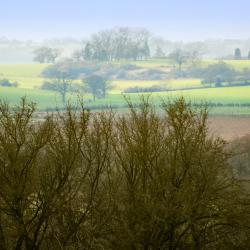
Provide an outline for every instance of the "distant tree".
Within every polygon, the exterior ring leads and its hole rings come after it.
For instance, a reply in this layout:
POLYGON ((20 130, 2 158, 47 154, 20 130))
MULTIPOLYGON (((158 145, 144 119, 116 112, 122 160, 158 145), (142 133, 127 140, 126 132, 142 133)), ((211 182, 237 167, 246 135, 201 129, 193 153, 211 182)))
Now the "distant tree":
POLYGON ((235 49, 234 58, 236 60, 241 60, 242 59, 241 50, 238 48, 235 49))
POLYGON ((60 54, 60 51, 58 49, 54 48, 50 48, 50 52, 47 57, 47 62, 50 63, 55 63, 56 60, 60 54))
POLYGON ((158 45, 156 49, 155 56, 157 58, 161 58, 165 57, 165 54, 161 47, 158 45))
MULTIPOLYGON (((70 87, 72 82, 73 76, 70 70, 67 66, 68 65, 61 64, 57 64, 59 65, 54 65, 47 68, 46 70, 48 73, 48 70, 50 74, 47 73, 47 77, 48 75, 51 80, 46 82, 46 89, 48 89, 56 91, 60 94, 62 98, 62 101, 65 105, 66 101, 66 93, 70 91, 70 87)), ((45 85, 43 85, 42 88, 45 88, 45 85)))
POLYGON ((189 56, 189 54, 185 51, 181 49, 178 49, 176 50, 169 55, 169 59, 171 60, 178 65, 179 71, 182 71, 182 65, 188 60, 189 56))
POLYGON ((240 72, 239 80, 243 83, 246 83, 244 84, 248 85, 250 81, 250 69, 246 68, 244 68, 243 71, 240 72))
POLYGON ((60 54, 58 49, 46 47, 40 47, 34 51, 35 56, 33 60, 38 62, 41 63, 55 63, 56 58, 60 55, 58 54, 60 54))
POLYGON ((216 87, 220 87, 221 86, 223 82, 230 83, 234 80, 235 76, 235 70, 233 69, 225 63, 219 63, 217 64, 209 65, 207 68, 203 69, 202 73, 201 73, 200 77, 204 79, 202 83, 206 85, 209 84, 211 88, 214 83, 216 87))
POLYGON ((105 78, 101 76, 97 75, 92 75, 84 80, 84 82, 86 85, 86 90, 92 94, 93 95, 93 99, 95 102, 96 98, 105 98, 106 96, 107 88, 108 90, 109 86, 105 78))
POLYGON ((34 52, 35 56, 33 60, 38 62, 41 63, 45 63, 46 61, 48 50, 48 48, 44 47, 43 47, 36 49, 34 52))
POLYGON ((250 52, 249 50, 248 56, 248 60, 250 60, 250 52))
POLYGON ((215 80, 215 87, 218 88, 222 86, 222 80, 221 76, 217 76, 217 78, 215 80))
POLYGON ((92 59, 92 55, 91 44, 88 42, 85 47, 84 50, 84 60, 88 61, 92 59))
POLYGON ((148 44, 148 40, 145 40, 142 50, 142 56, 146 59, 150 57, 150 49, 148 44))
POLYGON ((197 50, 193 50, 189 52, 188 58, 192 66, 196 66, 201 60, 201 53, 197 50))
POLYGON ((90 52, 91 47, 91 54, 93 59, 101 61, 111 61, 125 59, 130 60, 128 59, 136 60, 150 57, 150 49, 148 44, 149 32, 144 29, 134 30, 127 28, 116 28, 109 30, 103 30, 93 35, 90 40, 86 47, 87 52, 89 52, 85 54, 88 55, 86 59, 89 58, 90 52))
POLYGON ((108 53, 104 48, 102 51, 101 49, 98 53, 94 54, 96 55, 96 59, 100 60, 101 61, 108 61, 108 56, 109 58, 108 53))
POLYGON ((84 53, 81 49, 79 50, 75 50, 72 55, 73 61, 77 62, 81 62, 84 57, 84 53))

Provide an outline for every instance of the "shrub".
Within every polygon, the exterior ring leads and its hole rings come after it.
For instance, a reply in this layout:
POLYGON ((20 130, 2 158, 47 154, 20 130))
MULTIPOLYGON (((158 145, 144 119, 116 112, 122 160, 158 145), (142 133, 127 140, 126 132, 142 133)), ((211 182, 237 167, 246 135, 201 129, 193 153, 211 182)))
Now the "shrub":
POLYGON ((139 69, 141 68, 133 64, 122 64, 120 67, 120 69, 127 70, 129 70, 127 71, 139 69))
POLYGON ((44 81, 40 88, 43 90, 57 91, 58 89, 57 84, 54 83, 49 81, 44 81))
POLYGON ((16 82, 12 82, 7 79, 0 79, 0 86, 5 87, 18 87, 19 84, 16 82))
POLYGON ((124 93, 135 93, 152 92, 160 92, 167 91, 167 88, 159 85, 154 85, 150 87, 140 87, 136 86, 134 87, 130 87, 124 90, 124 93))
MULTIPOLYGON (((50 81, 44 81, 40 88, 43 90, 57 91, 58 92, 59 87, 60 89, 60 84, 57 83, 57 81, 53 81, 54 80, 50 81)), ((76 83, 72 83, 68 86, 67 91, 68 92, 75 92, 75 93, 79 92, 83 90, 83 87, 79 84, 76 83)))
MULTIPOLYGON (((35 105, 23 99, 20 105, 13 108, 5 103, 0 103, 0 205, 0 247, 5 250, 16 249, 155 249, 248 249, 250 237, 249 192, 233 174, 229 162, 231 155, 225 148, 225 142, 219 138, 209 135, 207 106, 196 107, 182 98, 162 103, 162 115, 156 112, 155 107, 151 105, 149 97, 142 97, 140 102, 135 105, 127 98, 128 113, 115 114, 112 110, 91 113, 82 106, 68 108, 62 112, 47 115, 44 120, 38 122, 34 120, 35 105)), ((249 152, 249 144, 245 150, 249 152)))
POLYGON ((140 77, 140 79, 145 80, 145 79, 148 80, 158 80, 165 79, 167 78, 167 74, 163 71, 156 69, 149 69, 144 71, 139 74, 138 73, 138 77, 140 77))

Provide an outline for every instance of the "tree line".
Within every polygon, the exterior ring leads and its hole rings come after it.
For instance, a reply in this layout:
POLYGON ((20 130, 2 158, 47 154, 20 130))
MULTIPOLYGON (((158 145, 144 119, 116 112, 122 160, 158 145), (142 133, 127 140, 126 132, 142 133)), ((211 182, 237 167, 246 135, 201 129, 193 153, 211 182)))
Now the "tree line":
MULTIPOLYGON (((83 60, 88 61, 94 60, 101 61, 108 61, 131 60, 139 60, 146 59, 150 57, 150 50, 149 43, 150 33, 148 30, 144 29, 118 28, 114 28, 109 30, 103 30, 93 35, 85 44, 84 48, 74 51, 72 58, 78 62, 83 60)), ((57 49, 53 49, 49 47, 40 47, 34 51, 35 56, 33 61, 37 61, 41 63, 54 63, 56 58, 59 56, 59 52, 57 49)))
POLYGON ((34 56, 33 60, 38 62, 41 63, 55 63, 56 59, 58 58, 60 54, 60 50, 56 48, 52 48, 44 46, 42 47, 40 47, 35 50, 34 49, 35 58, 34 56))
POLYGON ((70 107, 64 113, 50 114, 42 121, 34 122, 35 105, 24 100, 13 109, 6 103, 0 103, 0 250, 19 249, 37 250, 50 249, 132 249, 249 249, 250 231, 249 189, 245 188, 235 174, 229 160, 233 157, 222 139, 208 135, 208 112, 206 107, 195 108, 182 98, 162 103, 163 115, 157 114, 148 97, 142 97, 138 109, 128 99, 129 111, 125 114, 116 114, 112 111, 95 113, 91 113, 80 104, 77 110, 70 107))
MULTIPOLYGON (((108 62, 124 60, 144 60, 150 58, 160 58, 171 59, 175 61, 181 71, 182 64, 188 61, 195 63, 200 60, 202 55, 206 54, 201 42, 194 43, 186 46, 181 43, 171 43, 155 37, 152 37, 150 33, 147 29, 135 29, 124 27, 119 27, 111 29, 102 30, 92 35, 91 38, 86 40, 84 46, 80 49, 75 50, 72 54, 71 59, 77 62, 84 61, 104 61, 108 62), (166 45, 171 48, 166 49, 166 45)), ((59 49, 43 46, 34 50, 34 61, 42 63, 54 63, 61 53, 59 49)), ((250 50, 246 56, 243 56, 240 48, 235 48, 233 56, 232 54, 222 57, 223 58, 238 60, 246 59, 250 59, 250 50)))
POLYGON ((106 61, 118 61, 123 59, 128 60, 140 60, 149 58, 150 56, 149 40, 150 34, 146 29, 115 28, 114 29, 106 30, 101 31, 93 35, 86 45, 84 49, 79 51, 76 51, 73 56, 78 60, 83 59, 87 61, 91 60, 106 61))

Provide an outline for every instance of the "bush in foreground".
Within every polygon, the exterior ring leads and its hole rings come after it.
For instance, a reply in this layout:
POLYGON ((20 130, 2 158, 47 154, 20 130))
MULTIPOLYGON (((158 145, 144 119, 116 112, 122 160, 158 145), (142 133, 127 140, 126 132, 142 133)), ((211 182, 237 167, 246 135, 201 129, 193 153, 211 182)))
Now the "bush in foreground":
POLYGON ((69 107, 66 112, 50 115, 42 122, 34 122, 33 117, 35 106, 24 101, 12 110, 6 103, 1 103, 0 110, 0 245, 0 250, 17 249, 247 249, 249 245, 249 200, 238 182, 233 175, 228 161, 231 156, 225 150, 225 142, 219 138, 209 137, 207 123, 208 112, 206 108, 194 108, 182 98, 178 99, 171 103, 161 103, 165 115, 158 115, 146 97, 142 97, 140 108, 135 108, 128 99, 129 112, 125 114, 116 114, 111 111, 96 113, 91 113, 82 108, 75 111, 69 107))

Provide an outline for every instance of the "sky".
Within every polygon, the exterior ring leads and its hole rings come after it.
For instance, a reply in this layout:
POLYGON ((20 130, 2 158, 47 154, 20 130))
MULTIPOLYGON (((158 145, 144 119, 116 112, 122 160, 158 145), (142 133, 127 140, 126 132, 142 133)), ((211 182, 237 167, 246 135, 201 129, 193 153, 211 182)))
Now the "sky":
POLYGON ((188 41, 209 39, 245 39, 250 38, 250 0, 0 0, 0 37, 13 38, 23 40, 39 40, 64 37, 83 38, 87 37, 94 32, 104 29, 121 26, 124 27, 147 28, 155 35, 161 36, 169 40, 179 40, 188 41))

